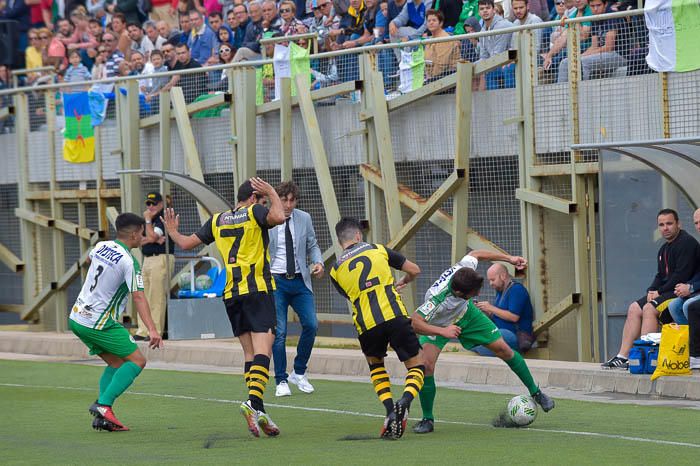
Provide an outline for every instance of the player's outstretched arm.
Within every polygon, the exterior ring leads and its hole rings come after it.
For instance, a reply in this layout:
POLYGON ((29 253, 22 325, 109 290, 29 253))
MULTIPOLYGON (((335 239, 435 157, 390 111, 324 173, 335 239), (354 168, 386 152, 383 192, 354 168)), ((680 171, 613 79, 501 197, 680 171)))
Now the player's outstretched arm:
POLYGON ((420 267, 416 264, 410 260, 406 259, 402 266, 400 270, 406 273, 400 280, 395 283, 396 291, 401 291, 405 286, 416 278, 420 273, 420 267))
POLYGON ((479 261, 492 261, 490 262, 498 261, 507 262, 515 266, 515 270, 523 270, 527 268, 527 260, 520 256, 513 256, 499 252, 487 250, 473 250, 467 254, 475 258, 479 261))
POLYGON ((197 235, 193 234, 186 236, 178 232, 179 224, 179 214, 176 215, 173 208, 165 208, 164 214, 161 218, 168 234, 181 249, 188 250, 203 244, 197 235))
POLYGON ((134 304, 140 319, 144 322, 149 332, 149 347, 154 348, 162 348, 162 337, 157 331, 151 316, 150 307, 143 291, 134 291, 133 296, 134 304))

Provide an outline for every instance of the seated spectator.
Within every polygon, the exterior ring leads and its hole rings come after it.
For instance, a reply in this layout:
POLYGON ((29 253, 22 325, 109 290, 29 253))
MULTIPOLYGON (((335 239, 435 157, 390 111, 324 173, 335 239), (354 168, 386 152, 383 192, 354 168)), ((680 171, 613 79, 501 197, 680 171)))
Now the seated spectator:
POLYGON ((149 20, 143 24, 143 31, 145 32, 145 36, 142 41, 140 47, 145 54, 148 60, 150 57, 150 52, 154 50, 160 50, 162 46, 166 41, 166 38, 161 37, 155 23, 149 20))
POLYGON ((220 12, 215 11, 208 14, 207 21, 210 28, 211 28, 215 35, 218 35, 218 32, 224 23, 223 18, 220 12))
MULTIPOLYGON (((73 83, 89 81, 92 77, 92 75, 81 61, 81 56, 79 50, 73 50, 69 52, 69 62, 70 64, 65 72, 63 80, 67 83, 73 83)), ((79 88, 68 88, 70 93, 80 90, 79 88)))
MULTIPOLYGON (((610 74, 618 68, 626 66, 627 61, 617 52, 620 47, 617 34, 622 23, 618 18, 594 22, 591 28, 591 45, 586 51, 582 53, 579 59, 581 66, 583 80, 590 79, 592 73, 610 74)), ((606 5, 605 0, 590 0, 589 5, 594 15, 605 14, 606 5)), ((568 58, 564 58, 560 64, 558 72, 558 82, 568 82, 568 58)))
MULTIPOLYGON (((496 290, 496 296, 493 305, 486 301, 475 302, 475 305, 497 325, 506 343, 514 350, 523 353, 530 349, 535 341, 532 328, 533 318, 533 309, 528 291, 521 283, 514 281, 508 271, 502 264, 496 263, 487 270, 487 278, 491 287, 496 290)), ((493 356, 492 351, 480 345, 472 350, 483 356, 493 356)))
POLYGON ((119 73, 119 67, 122 61, 125 61, 125 55, 117 48, 117 39, 114 32, 105 32, 103 35, 103 44, 106 51, 106 59, 105 63, 106 71, 106 77, 109 78, 116 77, 119 73))
POLYGON ((237 50, 233 61, 236 62, 251 60, 257 60, 261 59, 260 40, 263 34, 263 20, 262 5, 258 2, 254 1, 248 6, 249 12, 250 20, 246 28, 244 40, 242 46, 237 50))
MULTIPOLYGON (((166 92, 175 86, 181 87, 184 97, 186 103, 191 103, 200 95, 206 93, 207 85, 206 73, 189 73, 187 74, 177 75, 173 76, 167 84, 162 88, 161 92, 166 92)), ((172 70, 178 71, 194 69, 198 69, 203 66, 191 58, 190 51, 187 44, 180 44, 175 47, 175 51, 177 58, 177 62, 172 70)))
MULTIPOLYGON (((688 283, 680 283, 675 286, 674 293, 677 297, 669 303, 668 308, 670 314, 674 322, 683 325, 688 325, 688 307, 694 302, 700 300, 700 270, 697 270, 695 274, 688 283)), ((693 219, 696 231, 700 232, 700 208, 693 213, 693 219)))
POLYGON ((234 15, 235 19, 234 21, 228 21, 229 26, 233 34, 233 41, 232 43, 235 50, 236 50, 243 46, 245 38, 246 29, 250 23, 248 12, 248 8, 243 4, 239 4, 234 6, 228 16, 234 15), (231 24, 235 24, 235 26, 231 26, 231 24))
POLYGON ((132 52, 129 65, 130 65, 131 72, 130 75, 133 76, 137 76, 142 74, 144 70, 146 62, 144 55, 140 52, 135 50, 132 52))
POLYGON ((670 316, 663 312, 675 297, 675 287, 680 283, 688 283, 700 264, 700 245, 697 240, 682 229, 676 211, 671 209, 663 209, 658 213, 657 220, 659 230, 665 242, 661 247, 657 255, 657 272, 645 295, 629 306, 623 331, 622 340, 618 353, 603 364, 602 368, 621 369, 629 368, 628 357, 634 341, 644 334, 657 332, 660 318, 663 324, 671 322, 670 316))
POLYGON ((480 19, 478 4, 478 0, 464 0, 462 6, 458 21, 455 26, 454 34, 457 35, 468 33, 464 28, 465 23, 467 19, 471 18, 475 18, 478 23, 480 19))
POLYGON ((189 17, 192 24, 192 31, 188 39, 187 44, 190 51, 191 58, 201 65, 204 65, 211 56, 218 45, 218 42, 212 29, 204 22, 204 18, 198 10, 193 10, 189 13, 189 17))
POLYGON ((127 26, 127 32, 130 39, 130 50, 138 52, 145 56, 150 50, 146 50, 150 44, 141 27, 139 23, 129 23, 127 26))
POLYGON ((88 17, 78 12, 74 11, 70 16, 72 23, 74 26, 72 34, 64 43, 69 51, 77 49, 81 52, 81 58, 86 55, 85 51, 90 48, 96 48, 98 44, 96 37, 91 33, 89 28, 88 17))
POLYGON ((695 370, 700 369, 700 300, 696 300, 688 306, 687 312, 687 316, 689 328, 689 355, 690 369, 695 370))
MULTIPOLYGON (((542 23, 542 19, 530 11, 530 0, 512 0, 512 6, 514 17, 513 25, 516 26, 542 23)), ((537 57, 539 57, 542 44, 542 37, 543 29, 535 29, 531 31, 535 55, 537 57)), ((518 36, 517 34, 513 34, 511 45, 511 49, 516 49, 517 45, 516 41, 518 36)))
MULTIPOLYGON (((281 20, 280 30, 283 36, 290 36, 308 33, 308 28, 296 16, 296 4, 291 0, 283 0, 280 4, 279 12, 281 16, 281 20)), ((303 47, 306 45, 306 40, 297 44, 303 47)))
POLYGON ((104 30, 100 21, 94 18, 89 18, 88 23, 88 28, 90 32, 93 36, 99 42, 102 34, 104 30))
POLYGON ((163 63, 169 70, 173 70, 177 62, 177 58, 175 52, 175 45, 169 42, 167 42, 162 46, 161 51, 163 55, 163 63))
MULTIPOLYGON (((165 66, 162 52, 158 50, 154 50, 151 52, 150 61, 145 65, 142 75, 147 76, 156 73, 160 73, 167 72, 168 70, 167 66, 165 66)), ((168 77, 155 77, 153 78, 149 78, 143 83, 147 86, 142 90, 147 96, 157 94, 169 81, 168 77)))
MULTIPOLYGON (((567 35, 564 30, 555 40, 551 40, 550 50, 543 54, 542 72, 545 76, 545 80, 547 74, 557 76, 560 63, 566 57, 567 35)), ((565 16, 569 18, 591 16, 592 12, 588 4, 588 0, 574 0, 575 7, 566 11, 565 16)), ((580 51, 583 52, 590 46, 590 34, 592 23, 588 21, 577 24, 579 29, 579 39, 580 51)), ((563 29, 568 29, 570 25, 566 24, 563 29)))
MULTIPOLYGON (((469 38, 461 41, 461 58, 472 63, 473 63, 479 60, 478 42, 480 41, 476 38, 469 38)), ((463 28, 464 32, 468 34, 479 32, 481 29, 480 21, 475 17, 469 17, 464 21, 463 28)))
POLYGON ((53 66, 57 71, 62 72, 67 68, 68 64, 66 56, 66 49, 63 43, 59 38, 54 36, 48 29, 43 28, 39 36, 49 44, 44 50, 44 55, 42 56, 42 60, 45 66, 53 66))
MULTIPOLYGON (((181 43, 181 38, 183 33, 175 28, 170 26, 168 22, 161 20, 156 23, 156 27, 158 31, 159 36, 165 40, 165 42, 170 42, 174 44, 181 43)), ((189 17, 184 17, 180 19, 187 18, 187 22, 189 22, 189 17)), ((162 51, 162 44, 161 49, 162 51)))
POLYGON ((346 39, 342 44, 342 48, 347 49, 365 45, 368 44, 372 44, 375 40, 375 36, 374 32, 376 21, 376 16, 379 9, 377 0, 363 0, 365 5, 363 16, 363 29, 362 33, 359 37, 352 39, 346 39))
POLYGON ((426 27, 425 22, 427 10, 432 8, 433 0, 411 0, 406 2, 403 8, 397 17, 392 20, 389 25, 389 32, 392 41, 403 41, 417 39, 423 35, 426 27))
MULTIPOLYGON (((229 88, 228 83, 228 74, 224 71, 218 70, 214 72, 210 72, 210 89, 213 91, 227 92, 229 88)), ((231 44, 227 43, 220 43, 218 50, 219 64, 228 64, 233 62, 234 53, 231 44)))
POLYGON ((65 47, 69 44, 73 34, 73 25, 68 18, 60 18, 56 23, 56 31, 54 35, 54 38, 62 42, 65 47))
POLYGON ((172 28, 176 28, 178 24, 177 17, 176 8, 171 0, 151 0, 152 9, 149 14, 150 20, 154 22, 164 21, 172 28))
MULTIPOLYGON (((483 90, 485 89, 489 90, 503 88, 511 88, 515 86, 515 69, 514 64, 509 64, 489 72, 480 80, 479 89, 483 90)), ((481 37, 479 41, 480 60, 484 60, 495 56, 508 50, 511 42, 511 38, 512 34, 497 34, 497 35, 481 37)), ((479 0, 479 14, 483 21, 482 31, 492 31, 512 27, 512 23, 497 15, 496 14, 493 0, 479 0)))
MULTIPOLYGON (((131 48, 131 40, 128 34, 126 18, 123 13, 117 13, 112 16, 111 29, 118 41, 117 47, 122 54, 127 58, 128 58, 131 48)), ((140 22, 136 21, 139 25, 140 22)))
MULTIPOLYGON (((458 60, 460 59, 460 47, 458 41, 448 41, 450 42, 432 43, 425 44, 425 77, 427 83, 441 78, 455 72, 458 60)), ((444 17, 441 10, 427 10, 426 17, 426 26, 431 38, 449 37, 450 35, 443 29, 444 21, 444 17)))
POLYGON ((228 25, 223 25, 218 29, 217 36, 217 40, 219 44, 226 44, 230 46, 233 46, 234 37, 228 25))
POLYGON ((107 78, 106 66, 107 50, 104 45, 98 46, 96 57, 95 56, 91 74, 93 80, 99 80, 107 78))
POLYGON ((331 48, 336 49, 342 48, 345 41, 359 39, 364 33, 364 19, 367 9, 363 0, 350 0, 350 5, 345 13, 341 18, 339 28, 330 31, 330 38, 335 41, 331 48))
POLYGON ((273 0, 265 0, 262 5, 263 30, 266 32, 270 31, 274 32, 279 31, 282 24, 282 20, 279 15, 276 2, 273 0))
MULTIPOLYGON (((39 68, 43 66, 42 55, 42 43, 40 39, 40 29, 36 28, 33 28, 28 30, 28 40, 30 45, 25 50, 25 65, 27 69, 39 68)), ((26 76, 26 82, 29 86, 39 77, 39 73, 28 73, 26 76)))
MULTIPOLYGON (((226 23, 229 27, 231 30, 235 30, 238 26, 239 22, 234 11, 235 5, 231 5, 231 9, 227 11, 226 16, 226 23)), ((243 5, 244 7, 245 9, 245 5, 243 5)), ((247 11, 246 9, 246 13, 247 15, 247 11)))

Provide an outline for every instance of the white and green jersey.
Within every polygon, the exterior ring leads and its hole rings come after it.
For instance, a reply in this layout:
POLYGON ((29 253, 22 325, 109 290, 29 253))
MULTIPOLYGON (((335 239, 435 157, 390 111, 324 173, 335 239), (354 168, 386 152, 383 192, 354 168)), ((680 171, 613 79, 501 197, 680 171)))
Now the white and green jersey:
POLYGON ((453 276, 458 270, 464 267, 468 267, 476 270, 478 264, 478 260, 472 256, 466 255, 460 261, 443 272, 440 276, 425 293, 425 301, 416 311, 428 322, 432 325, 442 327, 446 327, 456 322, 463 317, 467 310, 467 301, 452 294, 450 287, 450 283, 453 276))
POLYGON ((89 254, 91 263, 83 286, 70 315, 70 319, 84 326, 100 330, 110 323, 117 321, 126 306, 127 297, 130 292, 143 291, 143 279, 141 273, 140 266, 125 244, 118 240, 98 242, 89 254))

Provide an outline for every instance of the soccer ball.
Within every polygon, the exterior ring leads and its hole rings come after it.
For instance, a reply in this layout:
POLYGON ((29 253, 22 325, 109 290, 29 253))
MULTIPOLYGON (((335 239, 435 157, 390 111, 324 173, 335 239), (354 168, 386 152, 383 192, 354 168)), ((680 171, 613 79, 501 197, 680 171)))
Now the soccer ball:
POLYGON ((196 277, 195 282, 195 286, 197 290, 204 290, 210 288, 213 284, 212 280, 210 276, 205 274, 201 274, 196 277))
POLYGON ((536 419, 537 413, 537 406, 533 398, 529 396, 521 395, 514 397, 509 401, 506 414, 511 422, 520 427, 528 426, 536 419))

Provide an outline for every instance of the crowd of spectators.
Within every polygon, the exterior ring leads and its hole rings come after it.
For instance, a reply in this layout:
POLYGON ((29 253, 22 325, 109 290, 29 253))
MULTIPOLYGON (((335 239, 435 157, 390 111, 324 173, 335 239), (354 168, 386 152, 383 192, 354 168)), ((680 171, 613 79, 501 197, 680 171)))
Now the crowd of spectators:
MULTIPOLYGON (((203 94, 228 88, 226 73, 214 72, 187 74, 170 79, 148 78, 151 74, 162 71, 191 69, 226 63, 260 59, 267 50, 261 48, 261 39, 292 36, 310 32, 318 34, 318 51, 350 49, 374 44, 509 28, 514 25, 538 23, 552 19, 586 16, 633 7, 632 3, 592 0, 565 0, 445 0, 224 0, 0 0, 0 19, 16 21, 19 38, 13 45, 20 56, 13 68, 53 67, 56 73, 28 72, 20 84, 30 85, 55 79, 74 83, 93 79, 140 75, 139 87, 148 102, 175 85, 181 85, 189 103, 203 94)), ((630 60, 642 61, 646 28, 636 18, 582 23, 580 40, 584 80, 621 71, 631 74, 630 60)), ((425 45, 426 81, 435 80, 454 71, 459 60, 477 61, 487 59, 517 45, 513 34, 501 34, 476 39, 425 45)), ((533 34, 541 80, 568 80, 565 25, 550 29, 536 29, 533 34)), ((312 85, 316 87, 359 78, 357 56, 311 61, 312 85)), ((491 71, 476 87, 484 90, 515 86, 513 64, 491 71)), ((380 51, 378 65, 384 74, 387 87, 395 85, 402 49, 380 51)), ((300 40, 299 45, 306 47, 310 42, 300 40)))

